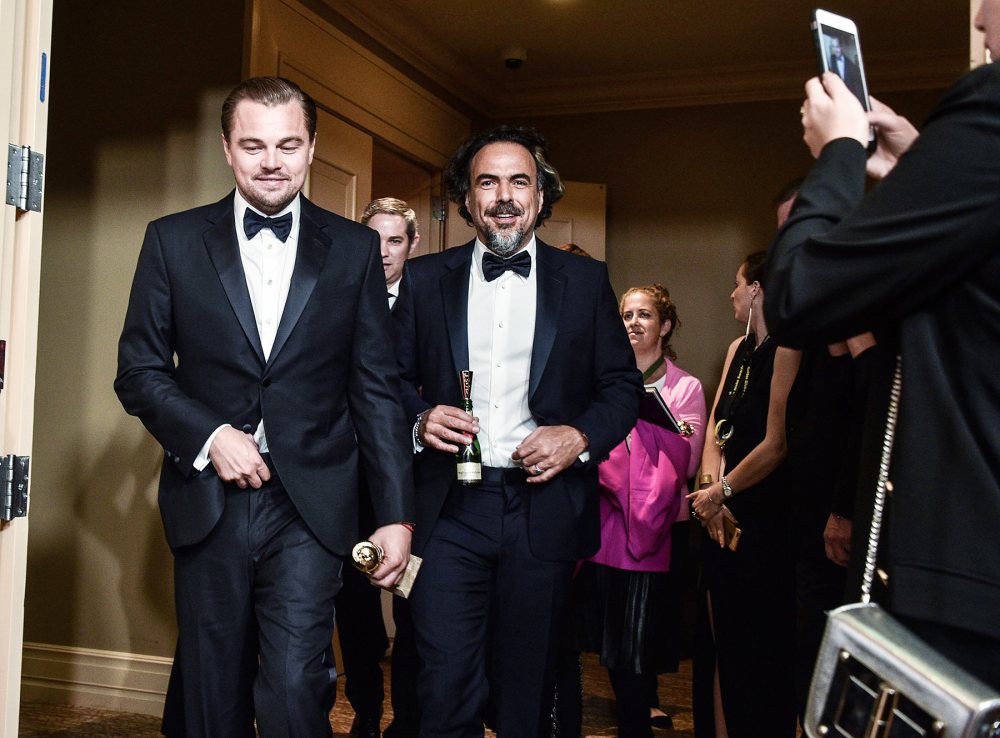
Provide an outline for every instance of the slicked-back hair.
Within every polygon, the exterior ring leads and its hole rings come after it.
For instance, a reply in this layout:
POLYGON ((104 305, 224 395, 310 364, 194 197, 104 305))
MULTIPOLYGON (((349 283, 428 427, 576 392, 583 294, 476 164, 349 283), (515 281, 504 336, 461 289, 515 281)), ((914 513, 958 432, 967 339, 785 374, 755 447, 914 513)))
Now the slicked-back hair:
POLYGON ((760 283, 762 289, 766 289, 765 280, 765 269, 767 257, 767 251, 757 251, 747 256, 742 265, 746 281, 749 285, 756 281, 760 283))
POLYGON ((295 83, 283 77, 256 77, 245 80, 230 92, 223 104, 221 118, 221 124, 224 137, 228 142, 232 130, 235 111, 239 103, 246 100, 262 104, 269 107, 295 102, 301 105, 310 141, 315 139, 317 120, 317 111, 315 101, 295 83))
POLYGON ((384 197, 371 201, 364 210, 360 220, 360 224, 367 225, 371 218, 379 214, 402 216, 405 222, 408 241, 411 245, 418 232, 418 223, 416 213, 406 202, 396 198, 384 197))
POLYGON ((460 213, 468 225, 474 225, 471 214, 464 203, 471 187, 471 163, 478 152, 488 145, 495 143, 514 143, 528 150, 536 164, 536 178, 537 188, 543 195, 543 202, 533 228, 539 228, 551 215, 553 207, 563 195, 565 190, 558 173, 547 161, 548 149, 545 137, 534 128, 502 125, 489 131, 475 135, 462 144, 448 164, 444 173, 449 199, 458 205, 460 213))

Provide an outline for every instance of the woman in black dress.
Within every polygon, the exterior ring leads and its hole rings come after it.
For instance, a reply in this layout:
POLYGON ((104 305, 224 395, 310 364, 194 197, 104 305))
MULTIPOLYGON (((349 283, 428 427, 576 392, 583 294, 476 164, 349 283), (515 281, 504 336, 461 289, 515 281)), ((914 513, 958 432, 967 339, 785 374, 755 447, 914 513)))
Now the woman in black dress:
POLYGON ((715 428, 715 442, 705 442, 699 490, 689 495, 692 511, 709 533, 702 548, 702 594, 694 672, 695 727, 698 738, 795 737, 793 552, 790 534, 791 487, 781 464, 786 454, 785 404, 798 367, 799 352, 777 347, 769 336, 763 311, 763 266, 766 254, 761 252, 749 256, 738 270, 732 298, 735 318, 747 325, 746 335, 730 345, 708 428, 715 428), (741 530, 736 543, 732 543, 734 526, 741 530))

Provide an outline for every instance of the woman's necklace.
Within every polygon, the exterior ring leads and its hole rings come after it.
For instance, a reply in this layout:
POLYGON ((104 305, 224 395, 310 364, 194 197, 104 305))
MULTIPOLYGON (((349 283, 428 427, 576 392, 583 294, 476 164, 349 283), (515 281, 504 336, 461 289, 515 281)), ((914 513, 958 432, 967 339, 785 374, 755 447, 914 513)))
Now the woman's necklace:
POLYGON ((642 376, 643 384, 648 383, 648 381, 664 364, 665 358, 661 355, 658 359, 643 372, 642 376))
POLYGON ((763 344, 769 340, 769 334, 766 335, 760 342, 756 344, 752 351, 745 355, 739 368, 737 376, 733 384, 728 393, 730 397, 738 396, 742 397, 746 391, 750 380, 750 369, 753 355, 763 344))

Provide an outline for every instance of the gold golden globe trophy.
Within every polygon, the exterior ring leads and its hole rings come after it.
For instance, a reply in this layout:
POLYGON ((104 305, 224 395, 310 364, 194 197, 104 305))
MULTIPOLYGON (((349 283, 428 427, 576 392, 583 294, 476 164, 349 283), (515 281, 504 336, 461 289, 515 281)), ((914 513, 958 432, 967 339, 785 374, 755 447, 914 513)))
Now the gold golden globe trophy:
MULTIPOLYGON (((352 560, 355 567, 367 576, 371 576, 378 568, 384 557, 384 552, 382 548, 372 541, 365 540, 356 544, 352 551, 352 560)), ((408 598, 422 562, 420 557, 411 554, 406 568, 398 581, 389 591, 398 596, 408 598)))

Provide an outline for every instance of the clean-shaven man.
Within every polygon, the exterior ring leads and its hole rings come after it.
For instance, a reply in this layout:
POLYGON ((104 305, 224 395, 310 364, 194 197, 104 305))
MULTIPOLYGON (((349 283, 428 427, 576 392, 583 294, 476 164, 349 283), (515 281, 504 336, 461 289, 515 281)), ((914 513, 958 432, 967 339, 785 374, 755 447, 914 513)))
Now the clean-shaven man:
MULTIPOLYGON (((389 644, 383 619, 381 591, 369 585, 368 577, 352 567, 344 569, 343 586, 336 599, 336 619, 345 674, 345 694, 356 714, 349 734, 361 738, 380 738, 384 696, 384 679, 380 663, 389 644)), ((389 306, 391 311, 398 297, 406 261, 418 248, 420 240, 416 213, 401 199, 384 197, 370 201, 359 221, 378 232, 389 306)), ((386 735, 404 736, 416 734, 419 712, 415 694, 417 664, 407 599, 393 596, 393 612, 396 628, 392 654, 392 685, 393 727, 386 729, 386 735)), ((364 536, 374 528, 374 512, 362 474, 359 529, 364 536)))
POLYGON ((390 325, 376 233, 315 206, 299 194, 314 154, 316 104, 289 80, 265 77, 247 80, 232 91, 222 107, 222 143, 237 189, 218 202, 150 222, 140 253, 120 343, 116 390, 125 410, 139 418, 165 450, 158 495, 167 541, 173 552, 179 638, 164 714, 164 735, 211 738, 253 738, 256 726, 261 738, 329 736, 336 677, 330 641, 343 560, 358 539, 358 465, 364 459, 378 528, 369 537, 383 547, 386 557, 372 579, 383 587, 394 584, 408 560, 412 518, 411 447, 405 432, 395 361, 390 349, 390 325))

